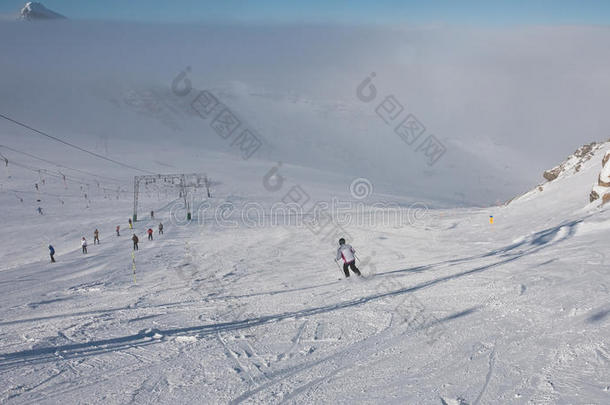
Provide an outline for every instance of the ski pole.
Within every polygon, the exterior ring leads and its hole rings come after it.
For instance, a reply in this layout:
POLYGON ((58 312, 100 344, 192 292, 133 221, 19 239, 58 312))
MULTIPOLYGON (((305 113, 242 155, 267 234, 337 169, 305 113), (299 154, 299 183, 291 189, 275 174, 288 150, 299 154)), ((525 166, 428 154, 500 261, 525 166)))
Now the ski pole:
POLYGON ((342 276, 344 275, 342 270, 338 262, 336 260, 334 261, 338 268, 342 276))
POLYGON ((357 255, 354 253, 354 257, 355 257, 357 261, 358 259, 358 262, 361 262, 357 255))

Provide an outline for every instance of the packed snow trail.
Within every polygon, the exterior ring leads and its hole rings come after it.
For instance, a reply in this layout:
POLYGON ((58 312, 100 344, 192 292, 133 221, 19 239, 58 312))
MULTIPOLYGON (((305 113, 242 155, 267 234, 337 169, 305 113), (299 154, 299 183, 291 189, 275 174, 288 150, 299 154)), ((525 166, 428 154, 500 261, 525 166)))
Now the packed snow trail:
MULTIPOLYGON (((7 228, 24 230, 0 234, 3 264, 0 279, 0 401, 10 403, 98 402, 311 403, 377 402, 431 404, 452 403, 606 403, 608 398, 609 274, 605 252, 609 241, 610 213, 606 208, 583 207, 583 198, 600 163, 592 160, 577 175, 546 186, 543 194, 535 191, 502 208, 430 210, 422 222, 400 227, 381 224, 349 227, 350 243, 356 249, 363 278, 336 279, 341 273, 333 262, 337 246, 301 225, 225 226, 215 222, 179 224, 169 218, 171 204, 155 208, 155 221, 145 218, 135 224, 141 247, 135 254, 137 282, 133 283, 131 234, 122 212, 129 212, 131 201, 122 199, 94 203, 83 212, 83 201, 67 201, 65 207, 49 207, 46 214, 27 219, 26 204, 14 205, 12 194, 0 193, 7 228), (89 245, 89 253, 83 256, 77 243, 84 234, 91 241, 95 227, 100 230, 101 245, 89 245), (156 229, 159 221, 165 224, 164 234, 149 242, 143 232, 150 227, 156 229), (56 249, 56 263, 50 263, 46 247, 51 241, 56 249), (118 223, 123 227, 120 238, 113 231, 118 223)), ((227 191, 227 201, 243 201, 227 191)))
MULTIPOLYGON (((574 265, 581 259, 560 256, 560 252, 594 248, 597 240, 580 240, 578 229, 588 222, 588 216, 560 223, 504 245, 463 246, 465 228, 480 236, 482 227, 460 221, 454 231, 446 231, 456 219, 444 214, 425 230, 355 230, 357 244, 372 249, 407 253, 397 268, 397 256, 375 254, 374 265, 361 268, 368 278, 336 281, 337 270, 329 262, 334 249, 325 247, 304 229, 295 226, 231 230, 212 227, 167 225, 165 235, 142 241, 138 257, 138 284, 131 279, 131 244, 128 237, 107 236, 85 256, 77 250, 60 256, 57 264, 38 262, 2 271, 2 348, 0 372, 7 385, 2 398, 18 404, 93 396, 102 391, 109 401, 191 399, 213 403, 350 401, 377 398, 410 403, 440 403, 440 398, 465 398, 483 403, 527 397, 547 401, 582 394, 599 401, 604 397, 604 367, 589 366, 587 376, 599 391, 578 390, 582 378, 574 368, 588 363, 603 366, 608 350, 602 337, 608 330, 601 313, 608 290, 591 274, 608 275, 604 265, 590 265, 587 272, 574 272, 574 265), (564 336, 555 350, 545 342, 553 335, 564 336), (590 334, 582 335, 573 325, 589 325, 590 334), (305 261, 293 260, 304 248, 310 253, 305 261), (554 373, 558 354, 568 361, 554 373), (564 301, 560 298, 567 285, 572 295, 564 301)), ((360 249, 364 262, 372 252, 360 249)), ((139 230, 150 225, 137 223, 139 230)))

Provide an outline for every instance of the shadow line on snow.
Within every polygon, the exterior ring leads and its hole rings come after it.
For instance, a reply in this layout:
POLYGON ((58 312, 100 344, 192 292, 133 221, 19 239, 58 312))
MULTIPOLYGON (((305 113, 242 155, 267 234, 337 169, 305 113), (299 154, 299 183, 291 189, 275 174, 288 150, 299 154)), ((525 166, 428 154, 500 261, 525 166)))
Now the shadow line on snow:
POLYGON ((14 352, 0 355, 0 369, 5 369, 14 366, 42 363, 60 359, 67 359, 90 356, 108 352, 124 350, 128 348, 161 341, 160 339, 154 339, 155 334, 161 335, 165 338, 169 337, 195 333, 205 336, 220 332, 244 329, 293 318, 296 319, 335 311, 362 305, 374 301, 386 298, 414 292, 444 282, 487 270, 518 259, 517 256, 459 273, 428 281, 415 286, 387 292, 383 292, 339 303, 296 311, 264 316, 237 321, 162 330, 153 330, 141 331, 135 334, 120 337, 80 343, 57 346, 52 346, 14 352))
MULTIPOLYGON (((503 258, 496 262, 479 266, 471 269, 424 282, 414 286, 391 291, 378 293, 348 301, 303 310, 263 316, 236 321, 162 330, 145 330, 131 335, 88 342, 46 347, 0 354, 0 369, 6 369, 15 366, 41 363, 61 359, 67 359, 97 355, 108 352, 124 350, 133 347, 159 342, 168 337, 194 333, 205 336, 224 331, 239 330, 293 318, 297 319, 363 305, 370 302, 389 297, 410 293, 442 283, 485 271, 517 260, 525 256, 539 251, 552 244, 556 244, 574 235, 575 227, 583 220, 575 220, 535 233, 531 239, 511 244, 505 248, 497 249, 480 256, 475 256, 470 259, 488 257, 499 255, 503 258), (567 234, 552 243, 562 227, 568 227, 567 234), (530 248, 507 256, 506 253, 529 244, 530 248), (157 334, 162 335, 161 339, 154 338, 157 334)), ((415 271, 420 268, 434 266, 429 265, 408 269, 398 270, 376 274, 380 275, 415 271)), ((447 262, 462 262, 468 259, 455 259, 447 262)))
POLYGON ((600 322, 605 319, 609 314, 610 316, 610 310, 600 310, 587 318, 587 322, 590 323, 600 322))
MULTIPOLYGON (((413 272, 421 272, 439 266, 446 264, 455 265, 474 260, 501 254, 505 255, 510 251, 527 244, 527 239, 484 254, 449 260, 404 269, 375 273, 374 276, 379 276, 391 274, 413 272)), ((563 226, 569 226, 569 233, 556 243, 560 242, 573 235, 575 226, 583 220, 574 220, 566 224, 562 223, 554 227, 543 230, 535 233, 533 238, 530 244, 537 246, 543 246, 552 240, 563 226)), ((35 321, 62 318, 64 317, 108 313, 117 311, 135 309, 130 307, 124 307, 120 308, 112 308, 96 311, 91 311, 31 318, 0 322, 0 326, 35 321)), ((335 284, 334 280, 333 282, 298 288, 259 292, 250 294, 219 296, 209 296, 205 298, 220 299, 230 299, 247 298, 259 296, 282 294, 318 288, 335 284)), ((534 251, 522 252, 518 253, 520 257, 533 253, 538 249, 534 251)), ((553 259, 542 264, 549 264, 557 259, 553 259)), ((181 303, 171 303, 172 305, 181 303)), ((163 306, 170 305, 165 303, 163 306)))
POLYGON ((6 321, 0 321, 0 326, 5 326, 23 323, 48 320, 90 315, 101 315, 121 311, 127 311, 137 309, 150 309, 172 307, 207 302, 208 299, 218 300, 221 299, 232 299, 247 298, 268 295, 272 295, 302 291, 333 285, 336 281, 298 288, 270 291, 240 295, 233 295, 219 296, 209 295, 204 298, 204 301, 191 301, 173 302, 164 304, 144 306, 140 307, 136 306, 135 307, 129 306, 71 313, 60 314, 37 317, 18 319, 6 321))
POLYGON ((294 292, 310 290, 328 286, 333 285, 337 283, 337 281, 319 284, 297 288, 287 289, 280 290, 266 291, 255 293, 239 295, 227 295, 219 296, 209 295, 205 298, 210 298, 215 300, 222 299, 230 299, 247 298, 268 295, 275 295, 294 292))
MULTIPOLYGON (((514 255, 521 257, 534 253, 538 251, 538 247, 546 245, 555 238, 561 228, 568 227, 568 234, 553 243, 558 243, 572 236, 575 231, 575 226, 579 224, 583 220, 574 220, 567 223, 562 223, 554 227, 550 228, 534 233, 529 241, 527 238, 522 241, 514 243, 505 247, 493 250, 487 253, 442 261, 434 263, 396 270, 375 273, 371 276, 378 276, 401 273, 420 272, 443 265, 448 264, 453 266, 474 260, 496 256, 505 257, 510 257, 514 255), (529 244, 534 246, 528 251, 524 252, 510 253, 513 250, 529 244)), ((238 295, 216 296, 211 296, 208 298, 219 299, 227 299, 246 298, 267 295, 273 295, 318 288, 335 284, 337 282, 332 282, 323 284, 287 290, 268 291, 250 294, 238 295)), ((557 260, 553 258, 551 261, 557 260)))
POLYGON ((410 268, 377 273, 374 275, 384 275, 411 272, 421 272, 441 265, 448 264, 453 266, 474 260, 488 258, 496 256, 501 257, 515 257, 520 258, 537 252, 543 248, 559 243, 571 237, 575 234, 577 225, 583 222, 584 218, 561 223, 553 227, 542 230, 532 234, 530 238, 525 238, 521 241, 513 243, 507 246, 493 250, 483 254, 448 260, 439 262, 410 268), (567 233, 559 239, 555 240, 562 228, 567 228, 567 233), (523 248, 524 250, 513 252, 519 248, 523 248))

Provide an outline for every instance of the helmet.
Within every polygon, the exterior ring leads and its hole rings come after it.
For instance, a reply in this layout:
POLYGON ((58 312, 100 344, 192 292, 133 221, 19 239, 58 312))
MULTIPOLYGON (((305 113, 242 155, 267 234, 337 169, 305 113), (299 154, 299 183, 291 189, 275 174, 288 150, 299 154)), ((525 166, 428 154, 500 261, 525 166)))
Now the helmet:
POLYGON ((344 238, 340 238, 339 240, 339 244, 341 245, 345 244, 345 240, 344 238))

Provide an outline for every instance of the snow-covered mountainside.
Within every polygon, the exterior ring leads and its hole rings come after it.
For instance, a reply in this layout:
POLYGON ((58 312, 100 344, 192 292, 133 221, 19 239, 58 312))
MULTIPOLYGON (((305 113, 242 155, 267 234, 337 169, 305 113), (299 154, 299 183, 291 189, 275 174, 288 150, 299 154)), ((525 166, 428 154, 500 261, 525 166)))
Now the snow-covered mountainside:
MULTIPOLYGON (((566 186, 564 182, 570 183, 574 181, 574 178, 582 178, 574 175, 579 173, 583 170, 587 171, 587 176, 591 176, 596 172, 596 178, 592 180, 593 191, 602 192, 597 186, 603 186, 601 179, 602 174, 603 174, 608 160, 605 155, 610 149, 610 141, 599 143, 595 141, 577 148, 575 152, 571 154, 562 162, 551 169, 544 171, 543 176, 546 182, 540 184, 535 188, 529 192, 508 201, 508 204, 521 199, 528 199, 533 195, 544 192, 549 195, 549 190, 561 190, 560 193, 565 193, 570 186, 566 186), (561 183, 561 185, 555 187, 554 183, 561 183)), ((591 188, 582 197, 583 205, 585 201, 592 202, 600 197, 600 195, 594 198, 591 188)), ((578 205, 576 198, 573 199, 577 207, 578 205)), ((554 198, 560 198, 557 194, 554 198)))
POLYGON ((581 168, 583 164, 592 158, 597 150, 608 146, 607 143, 602 143, 592 142, 592 143, 581 146, 565 160, 560 164, 551 169, 544 172, 543 177, 549 182, 554 180, 561 176, 569 175, 573 173, 577 173, 581 168))
MULTIPOLYGON (((247 161, 211 151, 200 155, 214 183, 211 200, 201 193, 192 197, 193 221, 188 222, 176 187, 148 184, 140 192, 140 218, 132 232, 127 223, 132 207, 130 175, 139 174, 45 140, 23 134, 3 137, 2 156, 7 158, 2 179, 0 302, 0 400, 4 403, 104 402, 293 403, 575 403, 606 403, 608 398, 609 326, 607 249, 610 212, 587 204, 587 194, 597 178, 606 146, 597 148, 579 170, 565 174, 505 206, 483 209, 428 209, 368 188, 361 195, 348 177, 285 164, 273 172, 275 161, 247 161), (271 209, 289 196, 293 202, 304 191, 312 201, 340 201, 342 209, 325 226, 296 221, 292 214, 271 209), (333 261, 339 234, 355 247, 364 278, 344 278, 333 261), (139 250, 132 256, 132 233, 140 237, 139 250), (79 242, 84 235, 89 241, 88 254, 81 253, 79 242), (48 244, 54 245, 56 263, 51 263, 46 253, 48 244), (101 244, 92 245, 94 229, 99 229, 101 244), (154 241, 146 240, 147 228, 155 228, 154 241), (385 208, 371 205, 379 201, 396 203, 385 208), (165 225, 162 236, 156 231, 159 221, 165 225), (88 173, 71 170, 86 167, 88 173)), ((142 158, 126 139, 111 157, 159 172, 184 155, 177 147, 142 158)))
POLYGON ((27 2, 21 10, 20 13, 20 17, 25 20, 44 20, 61 19, 65 19, 66 17, 45 7, 42 3, 38 2, 27 2))

